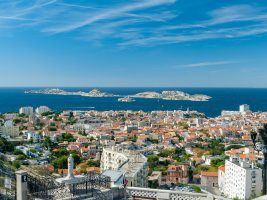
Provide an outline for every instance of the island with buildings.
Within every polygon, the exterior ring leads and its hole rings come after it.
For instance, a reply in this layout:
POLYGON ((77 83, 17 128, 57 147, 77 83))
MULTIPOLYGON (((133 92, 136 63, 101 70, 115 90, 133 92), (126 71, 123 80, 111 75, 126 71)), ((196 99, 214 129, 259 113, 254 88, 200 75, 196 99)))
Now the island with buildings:
POLYGON ((65 91, 61 89, 55 88, 51 89, 45 89, 33 90, 25 91, 26 94, 40 94, 57 95, 73 95, 89 97, 110 97, 117 96, 106 92, 103 92, 98 89, 94 89, 89 92, 85 92, 81 91, 73 92, 65 91))
POLYGON ((137 101, 135 99, 130 97, 131 96, 125 96, 127 97, 118 98, 119 103, 120 102, 124 102, 129 103, 137 101))
POLYGON ((191 95, 187 93, 180 91, 164 91, 160 92, 145 92, 139 93, 135 95, 133 95, 133 97, 138 98, 154 98, 166 100, 181 100, 198 101, 207 101, 212 98, 211 97, 206 95, 200 94, 191 95))
POLYGON ((25 91, 26 94, 38 94, 59 95, 75 95, 89 97, 122 97, 117 99, 120 102, 133 102, 136 100, 133 98, 153 98, 167 100, 174 100, 195 101, 207 101, 212 98, 212 97, 202 94, 197 94, 191 95, 187 93, 180 91, 172 91, 152 92, 144 92, 138 93, 134 95, 116 95, 109 93, 100 91, 99 89, 94 89, 89 92, 85 92, 81 91, 73 92, 66 91, 58 88, 54 88, 50 89, 45 89, 33 90, 25 91))

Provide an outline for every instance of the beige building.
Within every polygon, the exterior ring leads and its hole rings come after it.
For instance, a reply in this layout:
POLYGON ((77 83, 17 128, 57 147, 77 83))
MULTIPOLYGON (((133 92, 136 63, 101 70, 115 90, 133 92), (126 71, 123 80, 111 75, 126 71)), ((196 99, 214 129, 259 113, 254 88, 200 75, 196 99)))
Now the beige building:
POLYGON ((169 183, 178 183, 176 182, 184 183, 188 183, 189 179, 189 173, 188 175, 189 169, 189 165, 185 164, 180 164, 182 165, 173 165, 169 166, 167 171, 166 182, 169 183))
POLYGON ((218 172, 208 172, 202 171, 201 174, 201 186, 208 188, 217 187, 218 187, 218 172))

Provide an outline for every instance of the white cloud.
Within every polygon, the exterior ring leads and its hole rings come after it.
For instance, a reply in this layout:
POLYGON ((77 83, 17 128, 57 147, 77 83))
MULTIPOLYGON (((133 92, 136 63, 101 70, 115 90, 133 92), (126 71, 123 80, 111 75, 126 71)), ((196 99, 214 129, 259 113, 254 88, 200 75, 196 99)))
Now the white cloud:
POLYGON ((233 64, 240 63, 240 61, 229 61, 225 60, 227 61, 212 61, 204 62, 196 63, 188 64, 180 65, 176 66, 176 68, 180 68, 182 67, 187 68, 191 68, 206 67, 214 66, 223 65, 233 64))
POLYGON ((108 6, 92 6, 90 2, 81 4, 71 4, 58 0, 37 0, 29 1, 24 0, 20 1, 6 1, 0 4, 0 29, 28 27, 36 27, 41 31, 53 34, 58 34, 68 32, 73 32, 73 37, 93 42, 104 43, 106 39, 114 39, 119 47, 135 46, 151 46, 165 44, 170 44, 199 41, 214 39, 238 38, 259 35, 267 33, 267 13, 265 8, 249 5, 236 5, 221 7, 213 10, 209 10, 204 13, 200 13, 206 18, 197 18, 189 24, 183 24, 182 14, 183 10, 180 10, 178 0, 135 0, 124 3, 111 4, 108 6))
POLYGON ((114 8, 108 9, 110 10, 105 10, 102 12, 98 12, 93 15, 91 15, 84 20, 78 21, 74 23, 68 24, 69 25, 59 27, 51 28, 46 29, 47 32, 51 32, 56 33, 72 31, 94 23, 99 21, 108 19, 109 20, 112 18, 117 18, 124 14, 125 13, 133 11, 142 10, 148 8, 154 7, 166 4, 171 4, 176 2, 176 0, 146 0, 144 1, 139 1, 135 3, 129 4, 122 6, 114 8))

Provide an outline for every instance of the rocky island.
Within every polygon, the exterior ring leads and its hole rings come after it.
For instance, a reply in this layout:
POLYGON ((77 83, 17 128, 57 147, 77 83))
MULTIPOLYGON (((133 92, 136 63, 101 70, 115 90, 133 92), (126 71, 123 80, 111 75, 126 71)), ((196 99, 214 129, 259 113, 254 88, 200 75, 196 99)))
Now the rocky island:
POLYGON ((80 91, 76 92, 69 92, 56 88, 52 89, 47 89, 33 90, 25 91, 25 93, 37 94, 41 94, 58 95, 74 95, 90 97, 110 97, 117 96, 109 93, 99 91, 101 90, 95 89, 94 89, 89 92, 84 92, 80 91))
POLYGON ((212 98, 211 97, 206 95, 200 94, 191 95, 187 93, 180 91, 162 91, 161 93, 157 92, 145 92, 139 93, 135 95, 131 96, 137 98, 154 98, 166 100, 180 100, 197 101, 207 101, 212 98))
POLYGON ((117 100, 123 102, 131 102, 130 100, 134 99, 135 98, 154 98, 166 100, 177 100, 198 101, 208 101, 211 97, 206 95, 200 94, 191 95, 187 93, 180 91, 172 91, 152 92, 144 92, 129 96, 117 95, 112 94, 104 92, 103 92, 97 89, 94 89, 89 92, 85 92, 81 91, 73 92, 65 91, 61 89, 55 88, 51 89, 45 89, 33 90, 25 91, 25 93, 38 94, 59 95, 75 95, 87 97, 124 97, 117 100))

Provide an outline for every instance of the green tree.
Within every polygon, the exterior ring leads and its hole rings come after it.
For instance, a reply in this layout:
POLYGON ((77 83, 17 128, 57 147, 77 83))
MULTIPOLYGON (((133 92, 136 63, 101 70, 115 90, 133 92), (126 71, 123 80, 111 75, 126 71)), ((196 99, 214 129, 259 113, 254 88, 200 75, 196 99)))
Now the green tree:
POLYGON ((100 167, 100 160, 95 160, 91 159, 87 161, 87 165, 90 167, 100 167))
POLYGON ((27 156, 25 155, 18 155, 16 159, 17 160, 23 160, 27 159, 27 156))
POLYGON ((12 166, 17 169, 21 167, 19 166, 21 166, 19 161, 16 160, 12 162, 12 166))
POLYGON ((76 140, 73 136, 73 135, 67 133, 63 133, 58 139, 58 142, 68 141, 69 142, 75 142, 76 140))
POLYGON ((43 146, 48 149, 51 148, 52 144, 52 143, 49 137, 45 136, 43 142, 43 146))
POLYGON ((24 155, 24 154, 21 150, 17 149, 15 149, 13 153, 15 155, 24 155))
POLYGON ((52 164, 53 165, 55 169, 67 169, 67 164, 68 156, 63 156, 53 161, 52 164))

